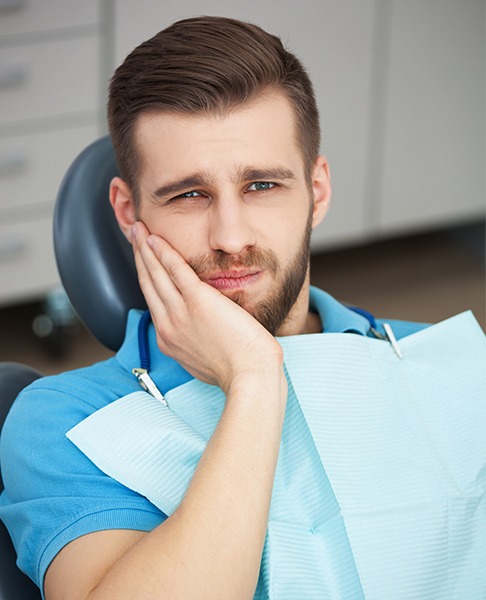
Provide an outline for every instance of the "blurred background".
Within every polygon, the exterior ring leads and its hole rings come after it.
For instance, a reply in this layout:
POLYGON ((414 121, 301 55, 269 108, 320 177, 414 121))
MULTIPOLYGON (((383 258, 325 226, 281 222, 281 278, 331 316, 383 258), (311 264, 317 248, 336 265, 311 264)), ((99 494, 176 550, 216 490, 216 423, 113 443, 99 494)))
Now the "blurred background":
POLYGON ((322 150, 332 167, 333 203, 329 216, 313 236, 313 282, 343 300, 367 309, 380 316, 434 322, 470 308, 485 327, 485 0, 265 0, 255 3, 239 0, 0 0, 0 359, 25 362, 48 374, 87 364, 111 355, 77 321, 61 289, 52 248, 52 214, 57 192, 65 170, 80 151, 93 140, 106 133, 105 110, 107 84, 114 69, 134 46, 179 18, 203 14, 217 14, 252 21, 280 36, 288 48, 300 57, 313 79, 321 112, 322 150))

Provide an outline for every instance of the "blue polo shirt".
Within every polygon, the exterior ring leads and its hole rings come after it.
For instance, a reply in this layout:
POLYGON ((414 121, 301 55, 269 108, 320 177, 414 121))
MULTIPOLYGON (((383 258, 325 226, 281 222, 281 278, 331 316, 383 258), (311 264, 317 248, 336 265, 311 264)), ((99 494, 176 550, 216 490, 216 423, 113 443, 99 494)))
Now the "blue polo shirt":
MULTIPOLYGON (((116 356, 95 365, 66 373, 37 380, 21 393, 12 407, 3 429, 0 442, 1 468, 5 489, 0 497, 0 518, 5 522, 17 550, 19 567, 41 588, 46 570, 54 557, 69 542, 87 533, 110 529, 127 529, 151 531, 167 517, 144 497, 130 490, 103 473, 65 437, 66 432, 93 413, 112 402, 141 388, 131 369, 139 366, 138 327, 141 311, 131 311, 128 318, 125 341, 116 356)), ((370 320, 342 305, 325 292, 311 287, 310 308, 319 314, 323 327, 323 333, 347 333, 370 336, 370 320)), ((162 393, 191 380, 192 376, 175 361, 161 353, 157 346, 155 332, 152 325, 149 330, 149 346, 151 358, 151 376, 162 393)), ((397 339, 412 334, 427 325, 400 321, 389 321, 397 339)), ((382 321, 377 320, 376 327, 383 334, 382 321)))

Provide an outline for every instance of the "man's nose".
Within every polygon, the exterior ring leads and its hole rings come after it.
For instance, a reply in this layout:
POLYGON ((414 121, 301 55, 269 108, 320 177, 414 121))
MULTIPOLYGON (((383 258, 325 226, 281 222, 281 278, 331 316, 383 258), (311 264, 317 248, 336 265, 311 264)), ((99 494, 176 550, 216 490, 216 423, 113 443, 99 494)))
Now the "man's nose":
POLYGON ((250 216, 250 208, 244 200, 239 198, 224 198, 214 203, 210 218, 210 237, 209 242, 212 250, 220 250, 230 254, 239 254, 247 248, 256 245, 256 239, 250 216))

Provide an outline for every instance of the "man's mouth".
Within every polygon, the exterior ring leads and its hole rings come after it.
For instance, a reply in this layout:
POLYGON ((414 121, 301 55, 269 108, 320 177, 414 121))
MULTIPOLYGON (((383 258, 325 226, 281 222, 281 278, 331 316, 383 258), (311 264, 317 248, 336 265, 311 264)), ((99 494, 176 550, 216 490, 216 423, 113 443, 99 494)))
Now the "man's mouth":
POLYGON ((252 269, 247 269, 243 270, 230 270, 213 273, 207 276, 203 276, 201 279, 213 287, 219 290, 234 290, 243 288, 255 282, 261 275, 263 271, 252 269))

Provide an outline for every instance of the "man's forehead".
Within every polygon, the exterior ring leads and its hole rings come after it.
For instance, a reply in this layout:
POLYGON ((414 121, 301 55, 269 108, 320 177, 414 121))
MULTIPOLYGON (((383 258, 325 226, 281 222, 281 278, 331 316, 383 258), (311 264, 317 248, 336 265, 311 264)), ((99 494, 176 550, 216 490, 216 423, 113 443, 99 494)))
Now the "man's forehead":
POLYGON ((272 178, 291 180, 299 176, 304 167, 304 158, 298 139, 293 110, 287 98, 282 94, 262 96, 259 100, 245 104, 224 116, 210 114, 151 111, 138 116, 134 133, 136 150, 140 163, 139 175, 161 180, 158 185, 165 185, 177 180, 192 178, 211 183, 216 179, 234 182, 272 178))
MULTIPOLYGON (((234 131, 240 129, 239 133, 245 131, 251 133, 252 129, 243 125, 252 125, 255 129, 255 136, 259 130, 266 131, 274 137, 279 134, 288 136, 288 143, 298 145, 297 120, 293 106, 285 94, 277 89, 262 94, 253 99, 223 111, 204 112, 172 111, 152 109, 141 112, 134 121, 133 135, 135 144, 142 148, 147 140, 152 140, 161 132, 165 132, 166 136, 184 134, 189 135, 191 130, 205 129, 209 134, 226 129, 234 131)), ((261 142, 265 141, 262 135, 261 142)))

